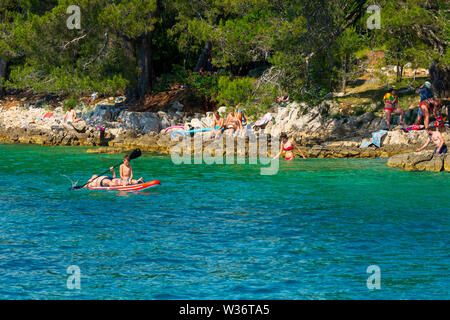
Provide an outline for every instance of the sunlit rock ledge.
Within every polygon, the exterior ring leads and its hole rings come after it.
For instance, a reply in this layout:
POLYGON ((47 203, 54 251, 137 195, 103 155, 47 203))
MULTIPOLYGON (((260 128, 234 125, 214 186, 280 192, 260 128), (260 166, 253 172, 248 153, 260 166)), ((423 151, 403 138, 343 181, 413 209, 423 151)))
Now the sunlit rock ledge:
POLYGON ((388 159, 388 166, 401 168, 406 171, 431 171, 435 172, 446 171, 450 172, 450 154, 441 154, 439 155, 430 150, 410 153, 406 154, 394 155, 388 159))

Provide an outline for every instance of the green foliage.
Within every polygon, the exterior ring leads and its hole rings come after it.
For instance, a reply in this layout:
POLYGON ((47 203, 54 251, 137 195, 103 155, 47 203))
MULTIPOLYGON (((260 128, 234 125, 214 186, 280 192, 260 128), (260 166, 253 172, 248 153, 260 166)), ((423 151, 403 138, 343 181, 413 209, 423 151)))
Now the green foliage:
MULTIPOLYGON (((402 66, 409 62, 416 68, 428 68, 432 60, 439 60, 446 55, 440 52, 437 45, 432 38, 448 39, 449 35, 448 24, 448 19, 438 17, 443 14, 444 9, 438 11, 430 5, 418 0, 406 0, 404 1, 382 1, 381 5, 383 9, 382 29, 375 32, 379 35, 380 42, 385 48, 386 60, 388 64, 402 66)), ((402 75, 398 72, 397 81, 400 81, 402 75)))
POLYGON ((8 81, 6 81, 6 86, 10 88, 20 88, 24 89, 31 88, 38 92, 51 92, 64 95, 81 95, 95 91, 110 95, 121 93, 128 83, 128 80, 124 79, 121 75, 113 75, 109 77, 92 77, 89 75, 83 75, 77 72, 72 73, 66 69, 60 68, 53 68, 46 77, 40 77, 36 75, 37 71, 33 66, 27 65, 22 66, 12 66, 8 81))
POLYGON ((77 100, 73 98, 67 100, 64 102, 64 106, 66 110, 69 107, 75 108, 77 104, 77 100))
POLYGON ((136 59, 133 52, 124 51, 124 42, 131 43, 142 34, 150 30, 155 22, 153 14, 156 8, 156 1, 114 1, 98 0, 92 1, 84 0, 77 3, 81 10, 81 30, 69 30, 65 24, 69 16, 66 12, 68 6, 74 4, 68 0, 42 2, 20 1, 20 4, 4 12, 4 18, 0 17, 0 34, 9 34, 7 38, 0 37, 0 56, 6 56, 10 62, 10 73, 7 85, 21 89, 32 88, 36 91, 79 95, 97 91, 106 94, 123 93, 126 87, 136 83, 136 59), (26 7, 30 11, 23 11, 26 7))
POLYGON ((360 106, 357 106, 353 108, 353 114, 354 116, 358 116, 362 115, 366 112, 365 108, 360 106))
POLYGON ((218 94, 216 100, 221 105, 230 106, 234 106, 240 103, 245 104, 251 99, 254 86, 253 79, 248 77, 238 78, 233 78, 225 76, 219 77, 218 86, 218 94))
MULTIPOLYGON (((157 0, 80 0, 74 3, 70 0, 39 1, 35 0, 0 0, 0 57, 9 63, 7 80, 1 82, 8 87, 75 96, 95 91, 110 95, 122 93, 129 88, 136 88, 142 68, 137 66, 141 41, 151 34, 151 49, 147 57, 153 60, 153 76, 160 78, 154 87, 154 91, 168 90, 176 83, 187 86, 195 97, 209 102, 213 101, 230 106, 242 103, 247 105, 248 112, 256 114, 271 107, 277 95, 283 93, 294 99, 316 104, 330 92, 345 88, 347 82, 357 78, 361 69, 361 61, 366 59, 373 46, 385 49, 387 63, 402 66, 410 62, 414 68, 428 67, 432 60, 437 60, 440 65, 449 66, 450 58, 446 45, 450 36, 449 16, 445 1, 404 0, 400 1, 379 0, 377 4, 382 8, 382 28, 378 30, 367 30, 365 24, 368 14, 363 14, 370 1, 360 0, 276 0, 208 0, 196 1, 174 0, 163 1, 157 0), (212 60, 217 69, 225 69, 223 74, 200 75, 192 71, 197 62, 199 54, 209 40, 212 44, 212 60), (66 8, 76 3, 81 9, 82 21, 80 30, 69 30, 66 25, 67 17, 66 8), (265 79, 251 79, 245 76, 249 70, 268 65, 275 70, 274 77, 269 76, 265 79)), ((389 85, 389 79, 379 71, 379 65, 374 73, 384 84, 389 85)))
POLYGON ((217 74, 209 74, 201 75, 198 73, 185 70, 181 65, 173 65, 173 72, 169 74, 163 74, 153 88, 153 90, 158 92, 170 90, 175 85, 183 86, 190 89, 194 96, 200 100, 213 101, 217 95, 219 75, 217 74))

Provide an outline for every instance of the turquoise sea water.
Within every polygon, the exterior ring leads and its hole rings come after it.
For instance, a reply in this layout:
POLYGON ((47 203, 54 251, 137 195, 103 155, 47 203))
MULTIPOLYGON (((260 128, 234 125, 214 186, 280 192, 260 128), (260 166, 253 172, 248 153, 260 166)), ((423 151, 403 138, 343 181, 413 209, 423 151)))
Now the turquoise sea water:
POLYGON ((162 186, 142 193, 126 193, 82 190, 69 192, 70 182, 65 176, 83 183, 92 174, 101 172, 121 160, 121 155, 86 154, 84 148, 0 145, 0 186, 0 299, 414 299, 449 298, 449 241, 450 223, 448 205, 450 186, 449 173, 414 173, 388 168, 385 159, 320 159, 296 160, 290 163, 281 161, 278 175, 261 177, 258 165, 173 165, 169 157, 144 155, 133 162, 135 175, 161 180, 162 186), (378 265, 381 271, 381 290, 369 290, 366 285, 369 275, 366 270, 369 265, 378 265), (67 269, 70 265, 79 266, 81 273, 81 289, 67 289, 67 269))

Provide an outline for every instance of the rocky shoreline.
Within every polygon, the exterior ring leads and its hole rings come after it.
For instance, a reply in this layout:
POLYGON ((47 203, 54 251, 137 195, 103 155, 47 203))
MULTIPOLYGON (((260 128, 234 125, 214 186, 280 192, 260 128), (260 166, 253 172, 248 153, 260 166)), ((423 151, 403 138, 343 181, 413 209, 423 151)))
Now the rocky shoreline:
POLYGON ((401 168, 405 171, 431 171, 435 172, 446 171, 450 171, 450 154, 442 155, 444 154, 437 155, 432 151, 424 151, 417 153, 418 152, 411 153, 392 156, 388 161, 388 166, 401 168))
MULTIPOLYGON (((100 104, 92 111, 80 116, 83 120, 74 124, 63 122, 64 112, 61 107, 49 111, 29 103, 27 108, 20 106, 0 109, 0 143, 79 146, 106 147, 93 149, 89 152, 119 152, 139 147, 143 151, 166 155, 170 154, 173 147, 179 143, 178 139, 172 140, 169 132, 164 134, 164 129, 170 126, 181 125, 197 128, 206 128, 212 126, 212 111, 205 114, 187 114, 179 102, 175 102, 164 111, 152 112, 139 112, 131 111, 122 104, 100 104), (43 116, 48 113, 54 113, 48 119, 43 116)), ((359 116, 336 116, 339 112, 337 106, 331 101, 327 101, 312 109, 304 104, 291 103, 283 107, 277 106, 271 114, 273 118, 261 132, 275 138, 282 132, 287 132, 302 148, 308 157, 323 158, 385 158, 393 156, 387 163, 391 166, 401 167, 407 170, 423 170, 438 171, 438 157, 421 156, 423 160, 416 162, 410 154, 426 140, 427 134, 423 131, 404 132, 400 130, 389 131, 383 138, 381 148, 373 146, 360 148, 361 143, 370 140, 371 132, 381 129, 385 126, 385 120, 369 112, 359 116)), ((207 139, 208 133, 197 133, 203 135, 203 150, 214 142, 207 139)), ((441 170, 449 171, 448 160, 442 160, 441 170)), ((449 128, 443 134, 447 144, 450 144, 449 128)), ((248 153, 249 138, 239 137, 247 147, 246 156, 248 153)), ((407 112, 407 118, 415 118, 414 109, 407 112)), ((187 137, 186 142, 193 138, 187 137)), ((225 112, 223 106, 220 111, 225 112)))

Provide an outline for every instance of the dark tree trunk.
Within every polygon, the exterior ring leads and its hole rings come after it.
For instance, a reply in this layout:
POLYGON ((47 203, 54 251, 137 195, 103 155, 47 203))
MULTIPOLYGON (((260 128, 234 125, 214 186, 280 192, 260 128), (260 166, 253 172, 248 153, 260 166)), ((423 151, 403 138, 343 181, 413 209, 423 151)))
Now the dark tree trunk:
POLYGON ((151 90, 152 82, 152 66, 151 59, 152 61, 151 46, 152 33, 151 31, 141 36, 138 40, 138 63, 137 61, 138 69, 138 81, 137 85, 139 98, 143 97, 151 90))
POLYGON ((194 70, 194 72, 198 72, 202 67, 205 68, 207 60, 210 54, 212 47, 212 43, 211 41, 207 41, 200 55, 194 70))
POLYGON ((0 99, 5 94, 5 90, 3 86, 2 88, 1 82, 6 79, 6 72, 7 64, 7 60, 3 58, 0 58, 0 99))
MULTIPOLYGON (((138 69, 137 90, 139 98, 143 98, 147 93, 151 92, 155 78, 155 75, 153 67, 153 49, 152 45, 153 31, 155 26, 153 26, 152 30, 144 34, 138 39, 137 48, 138 59, 137 63, 138 69)), ((156 0, 156 8, 153 14, 155 16, 160 16, 161 0, 156 0)))
POLYGON ((435 95, 439 98, 445 98, 449 97, 450 89, 450 66, 443 66, 438 64, 440 63, 433 61, 429 69, 430 80, 432 84, 435 95))
POLYGON ((333 86, 332 77, 334 66, 334 59, 332 55, 330 54, 331 50, 326 54, 328 55, 329 63, 329 75, 328 73, 329 79, 329 90, 333 90, 333 86))
POLYGON ((399 75, 400 69, 399 65, 399 61, 397 59, 396 70, 396 81, 399 82, 399 77, 400 79, 399 75))
POLYGON ((344 59, 343 68, 342 73, 343 71, 342 80, 342 91, 345 95, 346 91, 347 81, 347 58, 345 55, 344 59))
MULTIPOLYGON (((124 52, 129 61, 134 64, 135 63, 136 51, 136 46, 135 42, 131 39, 124 37, 123 36, 122 40, 124 52)), ((127 102, 131 102, 136 100, 138 97, 137 89, 137 85, 136 83, 132 83, 127 87, 126 92, 126 96, 127 102)))

